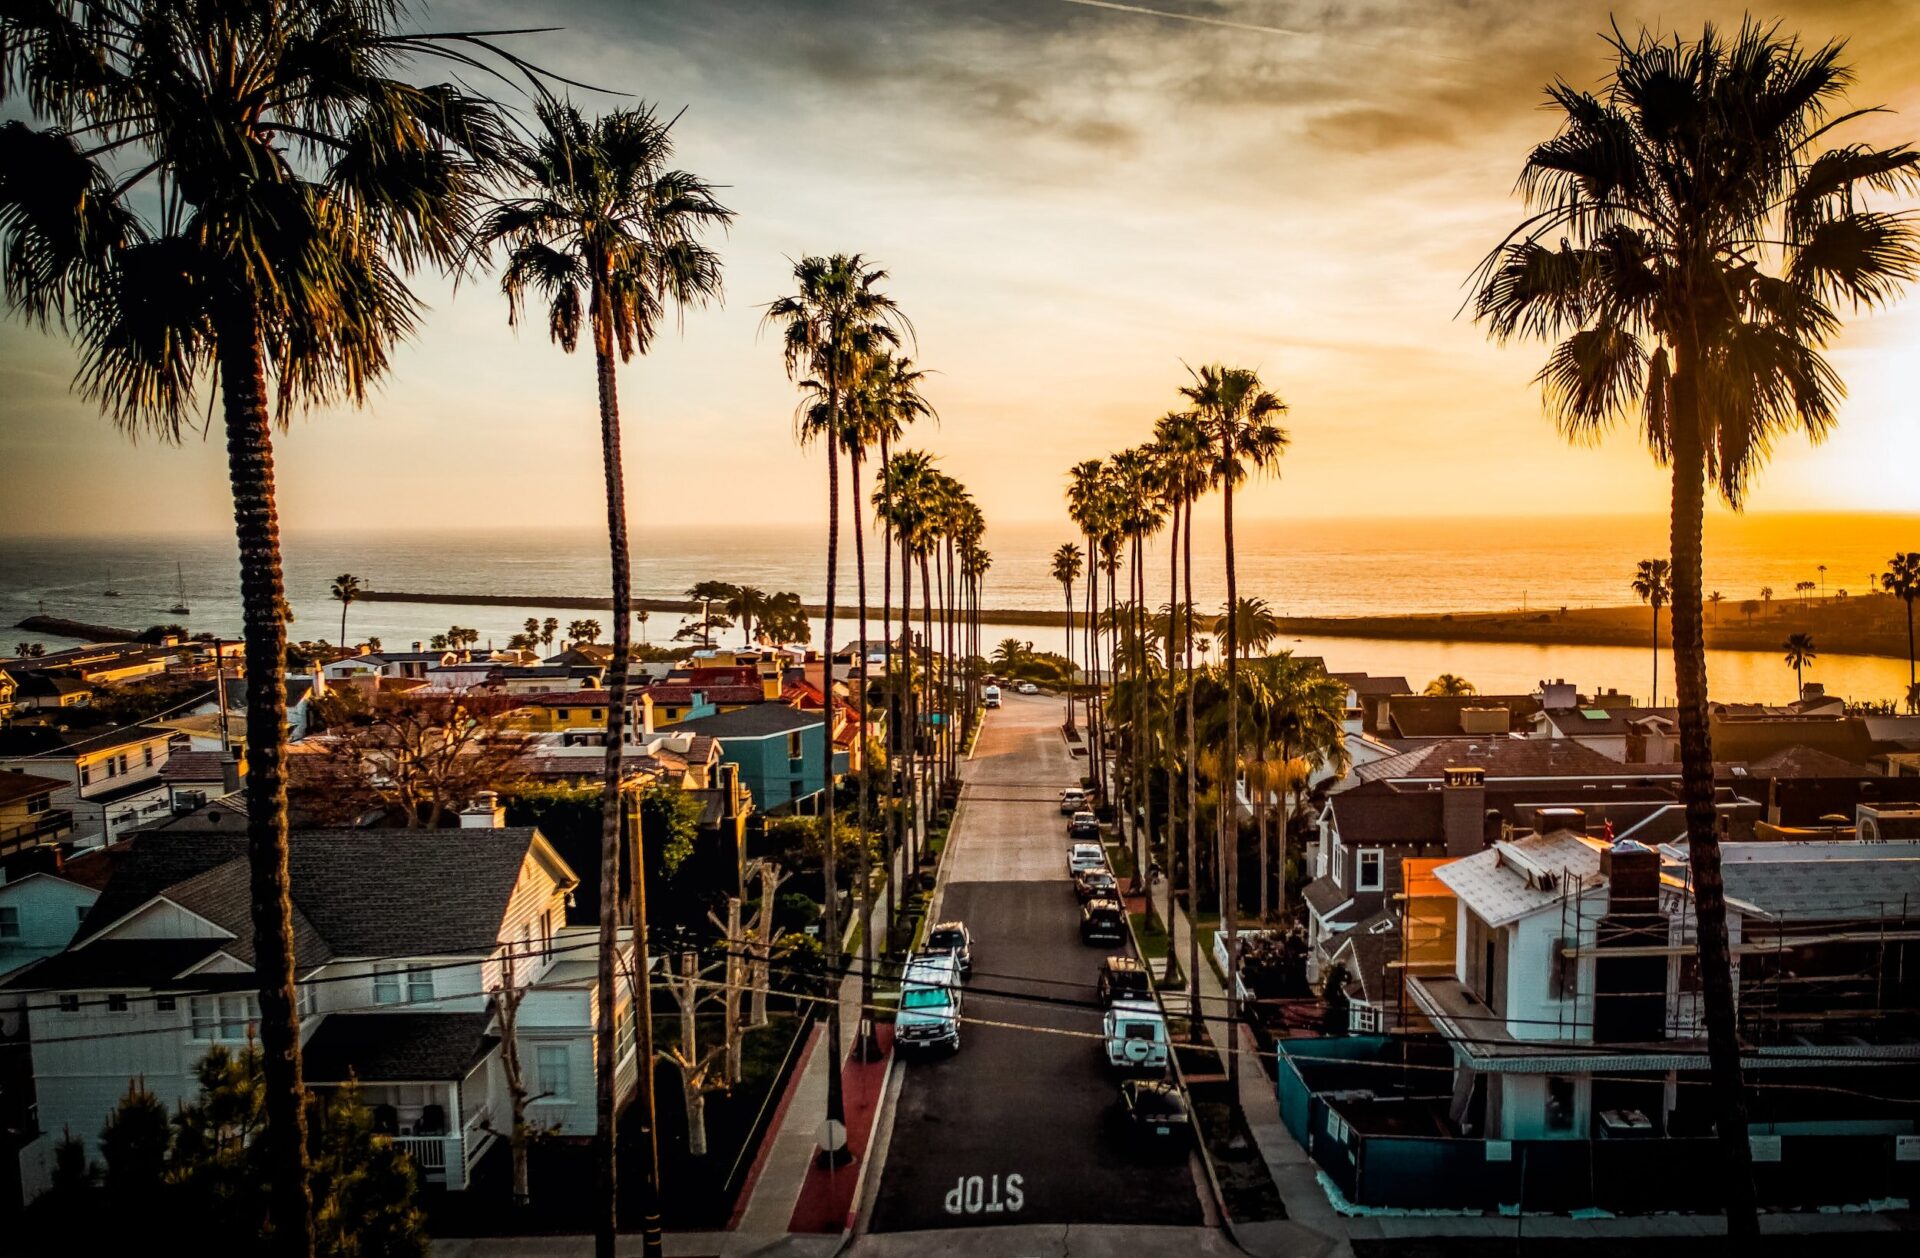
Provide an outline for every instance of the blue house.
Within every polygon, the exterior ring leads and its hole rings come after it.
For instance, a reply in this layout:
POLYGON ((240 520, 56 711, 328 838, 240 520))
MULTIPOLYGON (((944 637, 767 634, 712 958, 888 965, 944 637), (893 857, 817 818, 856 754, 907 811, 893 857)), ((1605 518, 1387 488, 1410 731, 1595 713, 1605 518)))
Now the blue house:
MULTIPOLYGON (((826 730, 819 712, 804 712, 784 704, 763 703, 732 711, 678 722, 672 730, 712 736, 719 742, 721 761, 739 766, 739 775, 761 811, 812 811, 816 796, 827 787, 826 730)), ((832 771, 836 779, 849 770, 847 752, 835 752, 832 771)))

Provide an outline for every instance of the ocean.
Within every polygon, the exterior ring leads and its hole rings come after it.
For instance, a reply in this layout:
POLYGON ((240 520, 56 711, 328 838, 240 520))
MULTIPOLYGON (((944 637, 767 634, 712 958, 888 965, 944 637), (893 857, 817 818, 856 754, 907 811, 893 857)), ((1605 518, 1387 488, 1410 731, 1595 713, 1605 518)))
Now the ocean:
MULTIPOLYGON (((1665 527, 1658 518, 1548 517, 1524 518, 1238 522, 1239 589, 1289 615, 1342 615, 1593 606, 1631 602, 1628 582, 1637 559, 1664 554, 1665 527)), ((339 639, 340 607, 327 593, 334 576, 352 571, 372 590, 594 597, 606 588, 607 562, 603 538, 589 531, 462 530, 289 532, 282 542, 294 637, 339 639)), ((230 535, 0 538, 0 625, 36 612, 133 629, 180 619, 194 631, 239 634, 237 559, 230 535), (178 618, 166 612, 182 589, 192 613, 178 618)), ((1920 548, 1920 516, 1718 515, 1708 523, 1706 587, 1727 593, 1724 615, 1768 585, 1784 601, 1802 579, 1859 593, 1894 551, 1920 548)), ((1602 647, 1538 647, 1328 638, 1283 642, 1300 653, 1323 655, 1332 668, 1407 675, 1417 687, 1442 670, 1460 673, 1488 692, 1526 691, 1549 676, 1646 695, 1652 652, 1602 647)), ((698 580, 716 579, 796 592, 813 602, 824 595, 824 524, 801 527, 664 527, 635 530, 635 594, 676 598, 698 580)), ((594 613, 561 609, 360 602, 348 612, 348 637, 405 646, 459 623, 502 645, 529 615, 569 620, 594 613)), ((1063 596, 1049 574, 1051 553, 1072 531, 1064 524, 992 526, 986 541, 993 558, 982 603, 989 608, 1058 609, 1063 596)), ((1717 698, 1777 701, 1792 697, 1793 676, 1773 652, 1713 652, 1709 670, 1717 698)), ((1905 691, 1905 661, 1822 655, 1809 678, 1857 699, 1891 698, 1905 691)), ((1195 539, 1195 597, 1200 607, 1218 607, 1224 596, 1224 566, 1216 523, 1203 512, 1195 539)), ((1058 650, 1064 635, 1059 627, 986 627, 988 646, 1008 636, 1058 650)), ((1166 601, 1168 573, 1163 545, 1148 556, 1149 600, 1166 601)), ((855 596, 852 537, 843 530, 839 599, 850 606, 855 596)), ((877 544, 869 541, 869 587, 875 637, 881 585, 877 544)), ((680 618, 654 612, 643 631, 653 642, 671 639, 680 618)), ((72 644, 11 629, 4 649, 19 641, 72 644)), ((850 610, 835 637, 854 633, 850 610)))

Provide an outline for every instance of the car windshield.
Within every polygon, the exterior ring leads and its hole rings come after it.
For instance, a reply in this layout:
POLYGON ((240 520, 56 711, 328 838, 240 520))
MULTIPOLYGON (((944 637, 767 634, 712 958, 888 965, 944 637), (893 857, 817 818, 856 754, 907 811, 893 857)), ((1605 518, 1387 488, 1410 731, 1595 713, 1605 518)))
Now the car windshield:
POLYGON ((927 1009, 947 1007, 951 1003, 948 991, 942 988, 924 987, 916 987, 903 990, 901 1007, 907 1009, 927 1009))
POLYGON ((965 943, 964 938, 960 932, 952 930, 943 930, 931 933, 928 938, 928 945, 935 949, 957 949, 965 943))
POLYGON ((1161 1024, 1156 1022, 1139 1021, 1123 1023, 1122 1034, 1125 1039, 1131 1040, 1158 1041, 1161 1037, 1161 1024))

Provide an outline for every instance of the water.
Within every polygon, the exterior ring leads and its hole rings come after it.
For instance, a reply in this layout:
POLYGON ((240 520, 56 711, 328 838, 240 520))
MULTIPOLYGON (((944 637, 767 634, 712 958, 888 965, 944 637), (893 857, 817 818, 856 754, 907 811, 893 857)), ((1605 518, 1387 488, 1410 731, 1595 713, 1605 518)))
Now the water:
MULTIPOLYGON (((1285 615, 1339 615, 1604 605, 1632 601, 1627 585, 1636 559, 1663 553, 1664 528, 1657 518, 1253 522, 1238 530, 1241 593, 1266 599, 1285 615)), ((340 638, 340 607, 327 593, 334 575, 353 571, 372 589, 437 593, 596 596, 608 581, 604 540, 590 531, 476 531, 292 533, 283 540, 286 583, 297 638, 340 638)), ((148 537, 0 539, 0 626, 37 612, 135 629, 181 619, 193 630, 238 636, 238 564, 231 537, 148 537), (171 616, 178 564, 193 614, 171 616), (105 598, 109 576, 122 597, 105 598)), ((1920 516, 1717 516, 1709 522, 1706 586, 1727 592, 1729 610, 1767 585, 1787 600, 1796 581, 1826 579, 1827 590, 1860 590, 1894 550, 1920 548, 1920 516)), ((1416 687, 1443 670, 1467 676, 1484 691, 1525 692, 1547 676, 1647 695, 1652 653, 1630 648, 1422 642, 1344 638, 1305 638, 1280 645, 1325 657, 1331 668, 1406 675, 1416 687)), ((635 537, 635 591, 642 596, 675 597, 699 580, 718 579, 798 592, 809 602, 824 595, 823 528, 713 527, 641 529, 635 537)), ((564 609, 360 602, 348 612, 348 636, 402 647, 461 623, 500 645, 530 616, 567 622, 596 613, 564 609)), ((987 607, 1058 610, 1062 593, 1049 574, 1051 552, 1072 534, 1064 524, 996 526, 986 541, 994 557, 983 600, 987 607)), ((1712 652, 1709 667, 1716 697, 1765 701, 1791 699, 1793 675, 1772 652, 1712 652)), ((1891 698, 1905 691, 1906 661, 1823 655, 1808 678, 1863 700, 1891 698)), ((1203 511, 1195 540, 1196 602, 1217 607, 1224 594, 1224 572, 1216 526, 1203 511)), ((1060 627, 987 625, 987 646, 1009 636, 1057 651, 1065 639, 1060 627)), ((1165 554, 1156 546, 1148 556, 1149 599, 1167 599, 1165 554)), ((681 617, 654 612, 643 632, 655 642, 671 639, 681 617)), ((841 601, 854 598, 851 537, 842 535, 841 601)), ((869 544, 869 599, 877 614, 880 592, 877 545, 869 544)), ((854 634, 850 614, 835 633, 843 642, 854 634)), ((14 629, 0 649, 35 636, 14 629)))

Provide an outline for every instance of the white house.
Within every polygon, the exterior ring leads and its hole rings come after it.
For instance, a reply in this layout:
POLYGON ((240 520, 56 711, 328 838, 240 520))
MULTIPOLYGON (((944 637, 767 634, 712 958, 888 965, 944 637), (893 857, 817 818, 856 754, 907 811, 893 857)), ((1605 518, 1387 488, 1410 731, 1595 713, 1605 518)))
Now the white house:
MULTIPOLYGON (((0 980, 40 959, 60 953, 73 938, 128 844, 96 849, 64 862, 50 856, 46 867, 0 883, 0 980)), ((0 991, 0 1036, 18 1035, 23 998, 0 991)))
MULTIPOLYGON (((511 1120, 493 995, 505 986, 530 987, 519 1012, 520 1054, 535 1096, 528 1121, 564 1136, 588 1136, 594 1129, 595 930, 563 925, 575 875, 537 831, 529 828, 295 831, 290 837, 296 964, 306 1080, 318 1088, 357 1078, 376 1122, 410 1152, 426 1179, 456 1190, 511 1120)), ((239 1047, 257 1032, 245 835, 218 831, 157 830, 139 834, 69 946, 0 984, 0 993, 24 994, 41 1135, 21 1151, 22 1182, 29 1196, 47 1187, 53 1147, 65 1130, 92 1142, 132 1078, 141 1078, 169 1109, 195 1094, 194 1065, 215 1044, 239 1047)), ((618 1093, 624 1099, 637 1082, 632 1020, 625 991, 617 993, 618 1093)))
POLYGON ((61 780, 65 785, 53 793, 52 807, 72 812, 72 843, 81 848, 101 846, 169 813, 169 791, 161 776, 169 758, 172 730, 152 725, 134 725, 95 731, 69 732, 42 726, 18 726, 0 731, 0 771, 9 769, 61 780))

